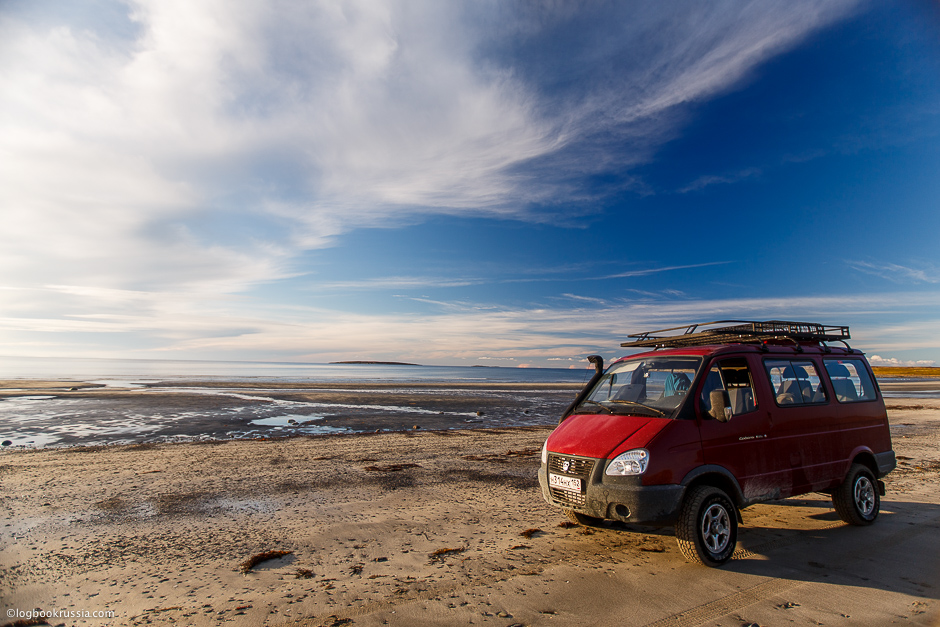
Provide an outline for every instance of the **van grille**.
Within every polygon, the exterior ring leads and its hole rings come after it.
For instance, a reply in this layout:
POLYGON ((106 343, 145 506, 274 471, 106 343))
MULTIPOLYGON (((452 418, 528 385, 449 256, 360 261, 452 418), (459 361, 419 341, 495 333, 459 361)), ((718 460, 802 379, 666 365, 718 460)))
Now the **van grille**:
POLYGON ((582 479, 582 489, 581 493, 550 487, 550 493, 553 499, 557 502, 574 506, 584 506, 586 502, 585 492, 593 470, 596 460, 549 454, 548 470, 553 473, 576 477, 582 479), (567 469, 564 468, 567 462, 567 469))
POLYGON ((588 459, 582 459, 558 455, 550 454, 548 464, 549 471, 559 474, 563 474, 569 476, 579 477, 586 481, 589 480, 596 460, 588 459), (568 468, 563 470, 565 462, 568 462, 568 468))
POLYGON ((550 488, 550 492, 553 499, 558 502, 578 506, 584 506, 586 501, 585 494, 573 492, 556 488, 550 488))

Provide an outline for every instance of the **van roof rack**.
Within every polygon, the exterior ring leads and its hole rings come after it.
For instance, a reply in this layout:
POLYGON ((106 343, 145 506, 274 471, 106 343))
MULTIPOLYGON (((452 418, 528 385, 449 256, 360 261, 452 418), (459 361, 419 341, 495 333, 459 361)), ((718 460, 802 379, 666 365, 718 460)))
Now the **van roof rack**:
POLYGON ((816 323, 785 321, 757 321, 723 320, 714 322, 698 323, 629 335, 634 340, 622 343, 621 347, 636 348, 644 347, 663 348, 673 348, 732 343, 756 343, 761 344, 769 340, 789 340, 799 345, 800 342, 818 342, 839 341, 848 346, 845 341, 850 339, 849 327, 826 325, 816 323), (717 328, 713 325, 725 325, 717 328))

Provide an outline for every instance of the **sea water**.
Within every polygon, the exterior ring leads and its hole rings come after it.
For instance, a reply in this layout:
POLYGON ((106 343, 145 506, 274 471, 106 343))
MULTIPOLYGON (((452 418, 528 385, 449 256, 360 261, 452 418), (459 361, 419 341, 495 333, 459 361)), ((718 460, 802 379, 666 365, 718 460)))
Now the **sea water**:
POLYGON ((376 364, 332 364, 154 360, 59 359, 0 357, 0 379, 13 380, 6 389, 15 388, 17 379, 79 381, 134 393, 131 397, 109 395, 96 398, 88 394, 44 394, 40 391, 0 399, 0 439, 15 448, 264 437, 370 431, 393 422, 402 428, 432 420, 445 428, 467 428, 553 424, 571 398, 571 387, 580 388, 590 379, 594 369, 568 369, 428 366, 376 364), (506 398, 506 407, 493 407, 480 417, 475 411, 421 407, 430 392, 420 384, 445 384, 434 389, 433 394, 451 397, 506 398), (297 400, 299 393, 318 390, 318 385, 345 383, 344 392, 354 400, 333 401, 297 400), (324 425, 320 422, 328 415, 358 417, 355 426, 324 425), (416 402, 399 405, 378 402, 374 394, 392 393, 416 402), (529 390, 526 385, 567 383, 565 391, 529 390), (519 412, 519 398, 525 396, 532 411, 519 412), (206 396, 206 402, 183 402, 181 397, 206 396), (506 383, 522 384, 510 391, 498 387, 506 383), (292 384, 292 389, 277 388, 284 383, 292 384))
POLYGON ((342 382, 346 381, 393 382, 416 382, 583 383, 590 379, 594 368, 585 361, 583 366, 572 369, 473 366, 400 365, 378 364, 341 364, 229 361, 69 358, 0 357, 0 379, 30 378, 43 379, 109 380, 113 383, 177 379, 241 381, 247 379, 266 379, 287 382, 342 382))

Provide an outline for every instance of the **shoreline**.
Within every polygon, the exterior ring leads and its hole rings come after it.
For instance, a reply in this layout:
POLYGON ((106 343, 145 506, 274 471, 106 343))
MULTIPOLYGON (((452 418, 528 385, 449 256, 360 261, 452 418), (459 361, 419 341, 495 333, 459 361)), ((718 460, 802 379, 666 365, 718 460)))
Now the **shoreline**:
POLYGON ((553 425, 581 386, 555 383, 457 383, 453 382, 393 383, 334 382, 325 384, 287 381, 259 382, 229 382, 156 381, 112 384, 102 381, 7 381, 0 381, 0 440, 10 447, 31 448, 127 443, 275 438, 291 434, 310 435, 327 433, 423 430, 435 431, 487 427, 553 425))

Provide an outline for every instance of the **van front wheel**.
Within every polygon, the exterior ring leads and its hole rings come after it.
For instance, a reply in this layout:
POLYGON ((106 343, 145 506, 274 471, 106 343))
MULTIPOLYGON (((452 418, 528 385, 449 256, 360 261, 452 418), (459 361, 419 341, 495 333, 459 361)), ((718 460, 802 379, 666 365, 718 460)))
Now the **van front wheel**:
POLYGON ((702 564, 711 567, 719 566, 730 560, 735 550, 737 535, 737 519, 734 506, 729 497, 720 489, 709 486, 698 486, 691 489, 684 500, 675 529, 676 537, 680 551, 689 562, 702 564))
POLYGON ((852 464, 844 482, 835 489, 832 494, 832 500, 834 508, 841 519, 848 524, 859 526, 869 525, 874 522, 880 511, 880 498, 876 481, 873 474, 866 466, 859 464, 852 464))

